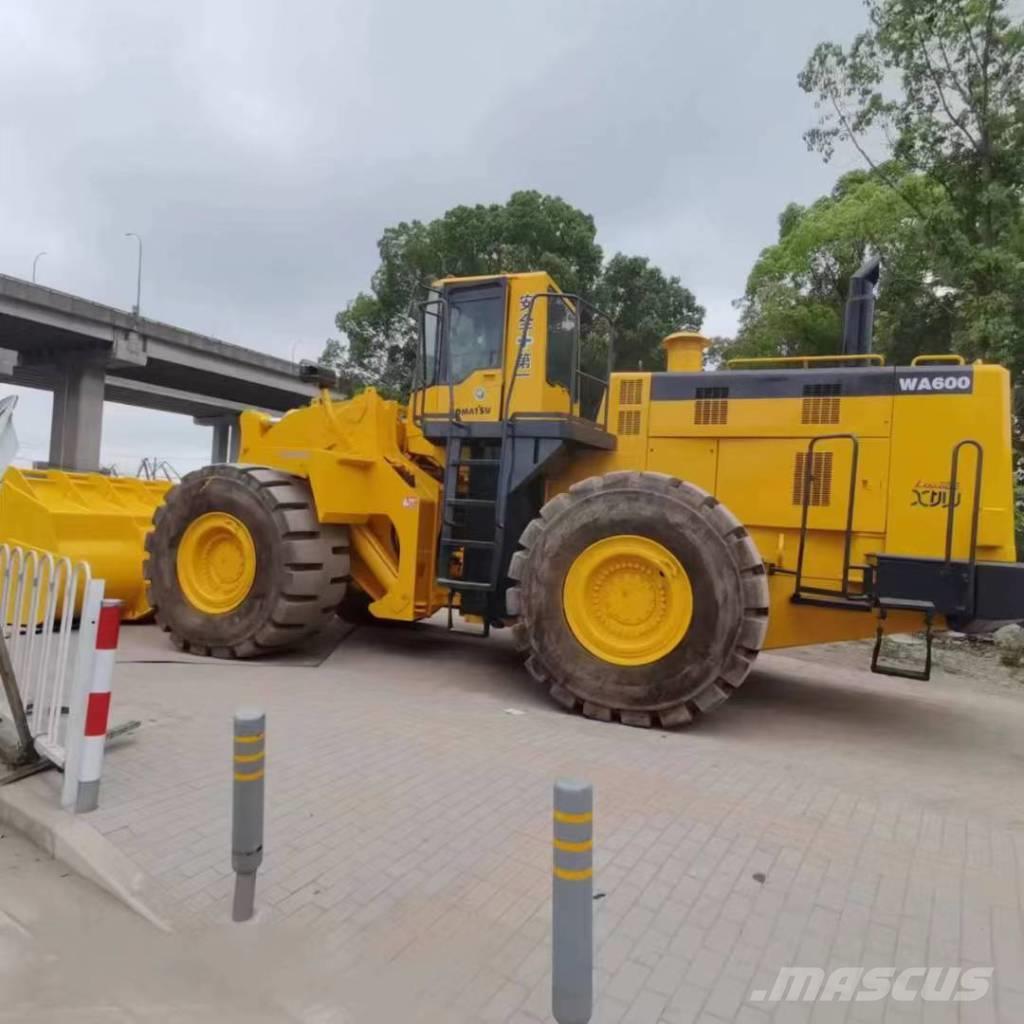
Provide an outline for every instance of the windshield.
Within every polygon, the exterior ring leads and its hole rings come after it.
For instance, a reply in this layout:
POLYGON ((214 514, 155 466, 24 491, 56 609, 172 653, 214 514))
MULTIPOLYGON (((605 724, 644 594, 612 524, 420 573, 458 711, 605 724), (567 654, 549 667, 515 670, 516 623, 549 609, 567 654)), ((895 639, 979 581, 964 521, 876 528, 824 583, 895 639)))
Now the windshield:
MULTIPOLYGON (((490 284, 456 289, 449 292, 448 311, 448 365, 451 370, 451 383, 458 383, 478 369, 497 368, 501 366, 504 335, 504 289, 501 281, 490 284)), ((442 379, 446 379, 442 369, 442 379)))

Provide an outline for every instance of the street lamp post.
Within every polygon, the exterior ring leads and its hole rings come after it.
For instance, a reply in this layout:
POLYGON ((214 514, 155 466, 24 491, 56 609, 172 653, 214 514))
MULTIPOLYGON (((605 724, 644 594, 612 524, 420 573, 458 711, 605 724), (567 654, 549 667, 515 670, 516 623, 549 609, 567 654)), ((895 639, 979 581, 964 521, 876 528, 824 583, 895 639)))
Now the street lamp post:
POLYGON ((137 317, 140 311, 141 297, 141 287, 143 248, 141 236, 134 232, 126 232, 124 237, 132 237, 136 238, 138 245, 137 280, 136 302, 133 308, 133 314, 137 317))
POLYGON ((48 254, 46 251, 41 251, 34 256, 32 267, 32 283, 36 283, 37 265, 40 258, 48 254))

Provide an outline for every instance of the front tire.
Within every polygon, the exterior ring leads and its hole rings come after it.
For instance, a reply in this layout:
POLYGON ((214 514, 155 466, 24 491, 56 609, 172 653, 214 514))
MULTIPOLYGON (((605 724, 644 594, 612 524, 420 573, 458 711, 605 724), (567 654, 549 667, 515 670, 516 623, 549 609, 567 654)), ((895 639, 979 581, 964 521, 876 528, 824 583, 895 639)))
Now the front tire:
POLYGON ((517 584, 508 590, 508 610, 520 617, 515 630, 529 671, 561 705, 594 718, 640 726, 680 726, 721 703, 745 680, 767 632, 769 594, 763 561, 744 526, 714 497, 692 484, 657 473, 617 472, 581 481, 546 504, 524 532, 508 573, 517 584))
POLYGON ((348 533, 344 526, 319 523, 307 481, 271 468, 218 464, 188 474, 169 494, 154 516, 154 527, 147 537, 144 573, 156 619, 179 648, 194 654, 244 659, 292 647, 315 635, 333 617, 344 596, 349 575, 348 533))

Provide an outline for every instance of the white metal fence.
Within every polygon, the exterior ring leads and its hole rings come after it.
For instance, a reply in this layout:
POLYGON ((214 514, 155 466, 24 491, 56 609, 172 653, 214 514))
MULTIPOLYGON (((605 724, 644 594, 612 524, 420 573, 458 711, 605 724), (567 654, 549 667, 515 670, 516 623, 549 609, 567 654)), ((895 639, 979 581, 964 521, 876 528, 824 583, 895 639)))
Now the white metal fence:
MULTIPOLYGON (((61 802, 73 801, 73 786, 80 743, 96 636, 96 626, 104 588, 102 580, 92 580, 89 564, 30 549, 4 544, 0 546, 0 618, 32 736, 38 753, 65 769, 65 795, 61 802), (80 607, 79 628, 74 628, 76 603, 80 607)), ((11 716, 0 691, 0 715, 11 716)))

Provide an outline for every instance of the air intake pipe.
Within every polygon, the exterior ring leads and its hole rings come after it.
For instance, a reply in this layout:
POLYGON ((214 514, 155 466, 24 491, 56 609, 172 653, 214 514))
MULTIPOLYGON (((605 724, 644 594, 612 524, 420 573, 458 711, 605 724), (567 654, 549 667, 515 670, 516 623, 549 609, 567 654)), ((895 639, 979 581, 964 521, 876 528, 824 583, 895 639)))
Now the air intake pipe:
POLYGON ((681 331, 672 334, 663 339, 662 346, 666 351, 667 371, 672 372, 697 372, 703 370, 703 354, 710 344, 710 340, 697 332, 681 331))
POLYGON ((847 301, 845 311, 842 350, 842 355, 863 355, 871 352, 872 344, 875 298, 875 288, 879 280, 880 272, 880 258, 872 257, 864 262, 860 268, 851 276, 847 301))

